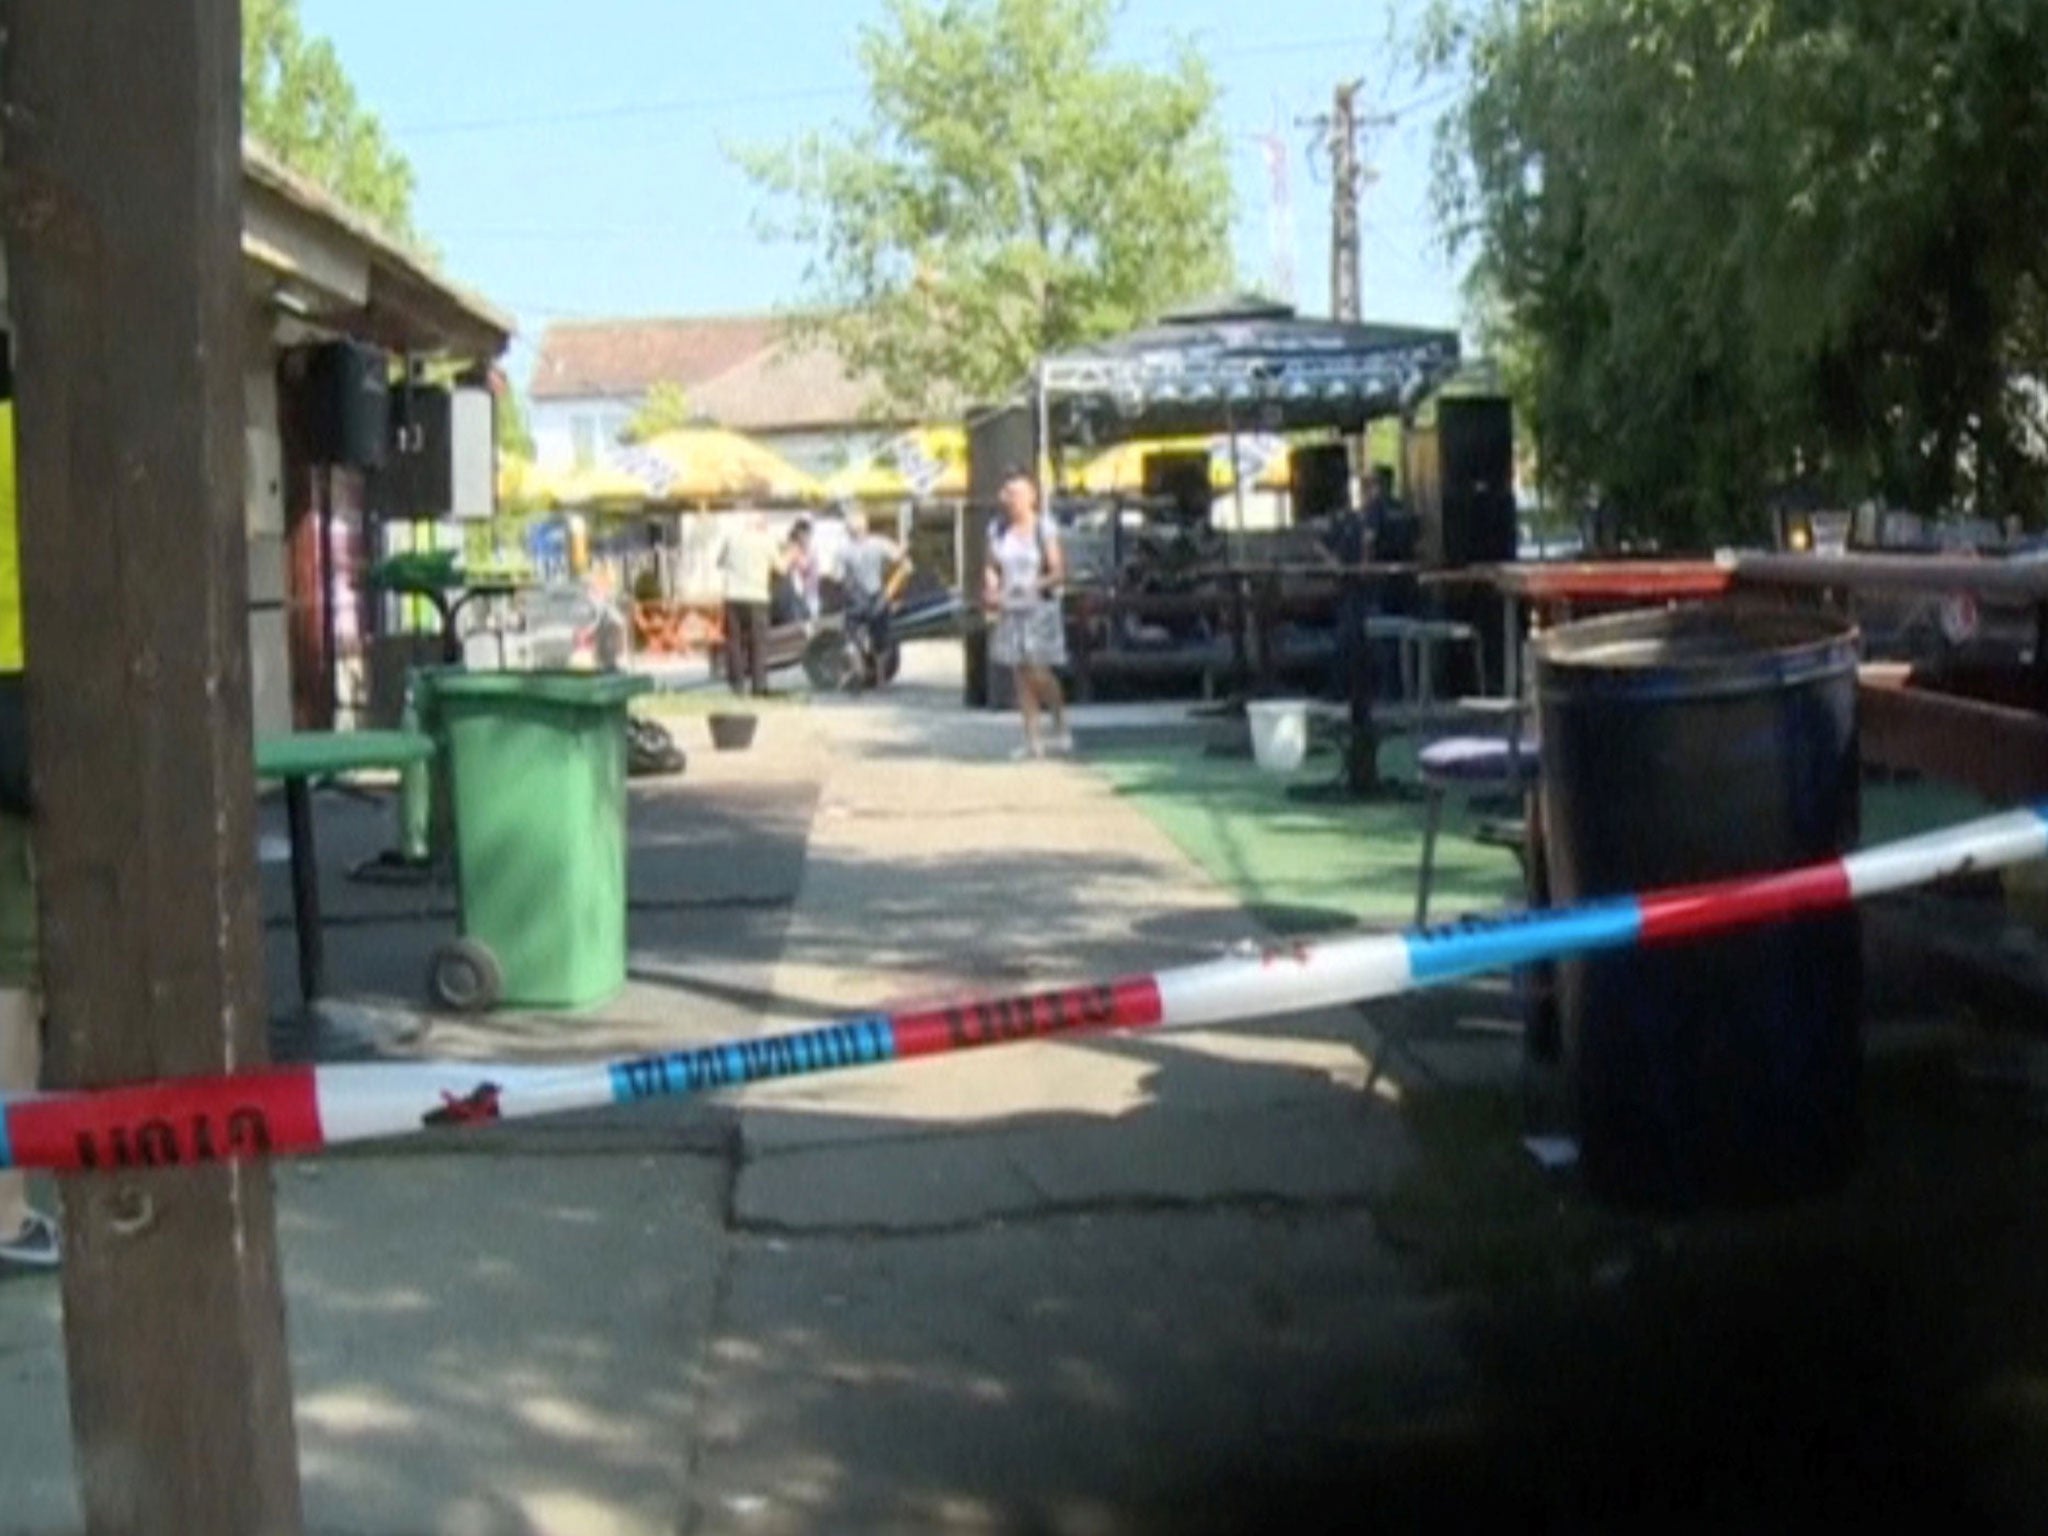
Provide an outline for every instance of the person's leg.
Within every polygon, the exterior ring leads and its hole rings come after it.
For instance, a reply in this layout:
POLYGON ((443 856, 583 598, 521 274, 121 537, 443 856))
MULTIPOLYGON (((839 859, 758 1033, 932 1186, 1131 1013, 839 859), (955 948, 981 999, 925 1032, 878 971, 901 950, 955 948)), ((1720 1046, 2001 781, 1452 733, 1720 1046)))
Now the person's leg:
POLYGON ((1014 686, 1022 719, 1026 751, 1037 756, 1041 750, 1039 719, 1039 694, 1033 675, 1036 669, 1021 661, 1013 670, 1014 686))
MULTIPOLYGON (((35 1092, 38 1085, 40 1066, 40 1006, 37 992, 11 982, 0 990, 0 1092, 10 1096, 35 1092)), ((30 1217, 25 1175, 16 1171, 0 1172, 0 1243, 19 1232, 30 1217)))
POLYGON ((845 612, 845 623, 859 667, 857 687, 863 690, 874 686, 876 679, 875 656, 875 639, 871 611, 864 600, 856 598, 850 602, 845 612))
POLYGON ((757 697, 768 693, 767 641, 768 617, 766 604, 749 604, 748 609, 749 625, 750 671, 753 692, 757 697))
POLYGON ((1028 685, 1040 710, 1051 716, 1051 744, 1057 751, 1070 747, 1063 695, 1056 676, 1050 667, 1042 664, 1035 664, 1027 669, 1028 685))
POLYGON ((1354 646, 1363 643, 1357 632, 1363 622, 1348 587, 1340 586, 1333 609, 1333 649, 1331 670, 1325 684, 1324 697, 1340 700, 1348 696, 1348 681, 1353 671, 1352 660, 1354 646))
POLYGON ((879 687, 884 682, 886 657, 891 641, 890 612, 886 602, 877 607, 871 617, 870 636, 871 666, 874 684, 879 687))
POLYGON ((1063 738, 1069 735, 1064 694, 1056 672, 1049 666, 1041 669, 1046 702, 1053 718, 1053 730, 1063 738))
MULTIPOLYGON (((0 812, 0 1094, 30 1094, 38 1088, 41 1052, 41 1007, 39 991, 35 894, 28 825, 22 818, 0 812)), ((29 1205, 24 1174, 0 1171, 0 1261, 40 1265, 58 1262, 56 1226, 29 1205)))
POLYGON ((727 601, 724 611, 725 621, 724 650, 725 668, 730 691, 736 695, 743 694, 744 662, 744 628, 741 603, 727 601))

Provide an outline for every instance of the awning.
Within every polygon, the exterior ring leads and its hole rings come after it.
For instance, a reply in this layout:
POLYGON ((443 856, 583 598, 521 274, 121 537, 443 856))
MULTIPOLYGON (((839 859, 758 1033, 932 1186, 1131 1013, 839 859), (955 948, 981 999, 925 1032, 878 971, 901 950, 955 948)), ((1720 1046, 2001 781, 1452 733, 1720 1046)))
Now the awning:
POLYGON ((1040 361, 1037 378, 1055 440, 1080 445, 1226 431, 1276 434, 1311 429, 1360 430, 1368 420, 1408 410, 1458 368, 1460 343, 1455 331, 1303 318, 1287 306, 1241 297, 1169 314, 1152 326, 1040 361))
POLYGON ((967 441, 965 430, 956 426, 920 427, 893 439, 866 462, 845 468, 826 478, 823 491, 831 499, 898 501, 964 498, 968 490, 967 441))

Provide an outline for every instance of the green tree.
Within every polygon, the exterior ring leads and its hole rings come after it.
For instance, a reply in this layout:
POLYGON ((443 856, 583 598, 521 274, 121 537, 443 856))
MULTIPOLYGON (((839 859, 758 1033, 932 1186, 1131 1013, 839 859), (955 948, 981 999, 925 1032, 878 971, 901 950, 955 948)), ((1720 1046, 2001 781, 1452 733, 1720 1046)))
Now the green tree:
POLYGON ((798 333, 828 336, 855 369, 876 379, 887 406, 917 414, 1011 391, 1043 352, 1112 333, 1227 282, 1230 186, 1212 76, 1192 50, 1164 71, 1109 61, 1112 0, 889 0, 884 22, 861 30, 857 51, 870 99, 867 123, 810 133, 779 149, 738 151, 738 161, 786 214, 763 228, 809 247, 810 308, 791 322, 798 333))
POLYGON ((1461 63, 1469 85, 1442 144, 1439 190, 1453 233, 1475 249, 1474 300, 1505 352, 1549 474, 1567 491, 1606 498, 1642 529, 1675 543, 1758 533, 1767 496, 1790 488, 1837 501, 1873 495, 1928 511, 1956 504, 2039 515, 2043 502, 2039 397, 2025 377, 2048 352, 2041 295, 2048 290, 2048 188, 2035 173, 2048 146, 2041 80, 2048 71, 2048 9, 2011 0, 1587 0, 1480 0, 1436 15, 1432 61, 1461 63))
POLYGON ((416 242, 411 209, 416 180, 409 162, 391 143, 376 115, 363 107, 330 41, 305 35, 296 0, 243 0, 243 80, 245 129, 291 167, 316 182, 402 240, 416 242))
POLYGON ((643 443, 663 433, 690 425, 694 418, 686 393, 679 384, 669 381, 659 381, 650 387, 633 415, 619 432, 619 441, 629 445, 643 443))
POLYGON ((502 452, 530 460, 535 455, 535 443, 531 430, 525 398, 516 384, 505 374, 494 372, 492 379, 495 402, 494 415, 497 447, 502 452))

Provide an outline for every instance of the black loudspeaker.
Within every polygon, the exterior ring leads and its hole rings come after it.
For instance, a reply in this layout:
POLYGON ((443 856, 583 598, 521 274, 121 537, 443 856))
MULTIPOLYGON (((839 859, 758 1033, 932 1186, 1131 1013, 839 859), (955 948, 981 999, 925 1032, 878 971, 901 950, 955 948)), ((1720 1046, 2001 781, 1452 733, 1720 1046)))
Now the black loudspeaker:
POLYGON ((1213 503, 1210 455, 1205 451, 1171 451, 1147 454, 1143 460, 1143 494, 1148 500, 1171 501, 1176 517, 1189 522, 1207 522, 1210 516, 1213 503))
POLYGON ((372 483, 371 504, 381 515, 394 518, 435 519, 448 515, 452 504, 452 464, 451 397, 447 389, 415 384, 401 387, 390 396, 390 420, 386 461, 372 483))
POLYGON ((1433 423, 1409 432, 1405 447, 1408 501, 1420 524, 1420 553, 1423 564, 1449 567, 1513 561, 1517 556, 1519 541, 1513 486, 1513 429, 1510 403, 1501 397, 1466 397, 1441 400, 1435 406, 1433 423))
POLYGON ((1349 509, 1351 503, 1351 480, 1349 454, 1344 443, 1314 445, 1296 448, 1289 454, 1290 492, 1294 518, 1298 524, 1349 509))
POLYGON ((389 360, 381 350, 343 339, 312 348, 305 361, 305 420, 309 456, 314 463, 378 470, 386 463, 390 432, 389 360))

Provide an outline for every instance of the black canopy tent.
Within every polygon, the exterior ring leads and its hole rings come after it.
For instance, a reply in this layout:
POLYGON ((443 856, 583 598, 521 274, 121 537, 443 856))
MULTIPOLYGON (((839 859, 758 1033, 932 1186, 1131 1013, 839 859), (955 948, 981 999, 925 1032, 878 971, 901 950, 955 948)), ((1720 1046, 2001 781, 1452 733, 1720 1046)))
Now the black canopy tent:
POLYGON ((1354 435, 1373 419, 1406 411, 1457 369, 1460 343, 1454 331, 1307 318, 1284 305, 1242 295, 1169 313, 1151 326, 1041 360, 1033 376, 1044 445, 1094 446, 1127 440, 1235 430, 1273 433, 1334 429, 1354 435))
MULTIPOLYGON (((1118 337, 1041 359, 1031 380, 1039 453, 1050 456, 1065 446, 1089 447, 1133 440, 1224 432, 1231 438, 1232 479, 1241 523, 1244 492, 1237 452, 1238 434, 1330 430, 1356 436, 1370 420, 1408 412, 1456 371, 1461 357, 1456 331, 1300 317, 1290 306, 1252 296, 1236 295, 1167 313, 1155 323, 1118 337)), ((1368 778, 1373 774, 1369 699, 1356 699, 1353 707, 1368 778)))

